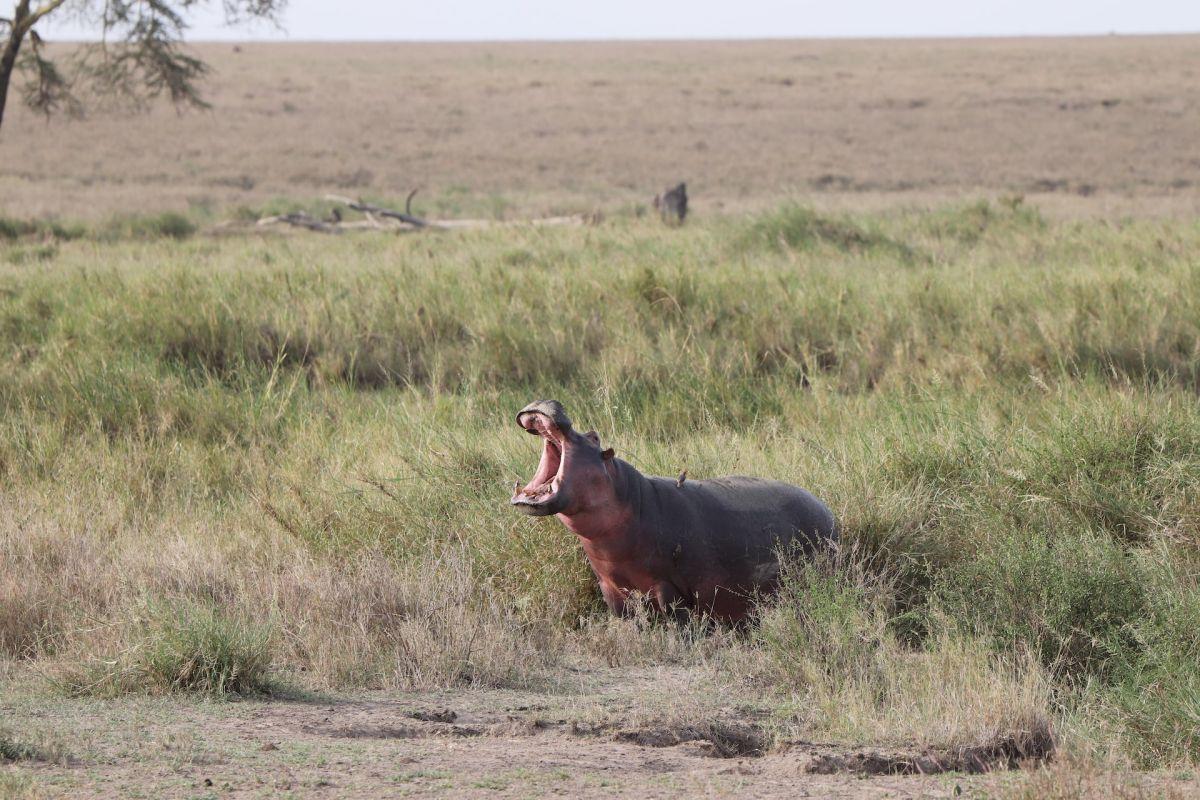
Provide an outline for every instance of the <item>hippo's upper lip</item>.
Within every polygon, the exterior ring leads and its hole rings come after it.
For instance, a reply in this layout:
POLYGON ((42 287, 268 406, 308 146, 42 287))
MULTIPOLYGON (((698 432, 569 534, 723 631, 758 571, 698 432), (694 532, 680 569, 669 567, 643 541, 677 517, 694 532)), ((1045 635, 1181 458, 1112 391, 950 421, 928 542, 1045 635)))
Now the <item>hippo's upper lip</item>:
POLYGON ((555 443, 561 448, 565 444, 566 432, 542 412, 523 412, 518 422, 528 433, 541 436, 555 443))
POLYGON ((561 403, 555 400, 538 400, 530 403, 518 412, 517 417, 518 424, 529 432, 535 434, 542 433, 526 423, 526 417, 535 418, 539 415, 554 428, 563 433, 571 429, 572 424, 561 403))

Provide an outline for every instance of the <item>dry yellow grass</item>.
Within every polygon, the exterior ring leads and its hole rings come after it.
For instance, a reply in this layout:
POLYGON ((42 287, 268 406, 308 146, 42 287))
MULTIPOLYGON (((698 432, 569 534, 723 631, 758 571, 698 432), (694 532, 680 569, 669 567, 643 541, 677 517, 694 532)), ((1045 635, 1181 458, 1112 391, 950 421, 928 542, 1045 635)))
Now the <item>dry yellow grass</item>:
POLYGON ((1053 214, 1190 214, 1200 209, 1200 161, 1194 143, 1200 120, 1195 36, 1062 39, 521 44, 216 44, 196 48, 216 69, 207 87, 212 112, 180 114, 162 105, 146 116, 99 112, 84 120, 46 123, 21 107, 12 110, 0 136, 0 214, 102 216, 117 211, 255 204, 274 196, 309 197, 331 192, 398 197, 421 185, 426 210, 527 214, 645 202, 665 183, 687 179, 700 213, 760 206, 798 192, 832 206, 871 207, 987 193, 1024 192, 1053 214))

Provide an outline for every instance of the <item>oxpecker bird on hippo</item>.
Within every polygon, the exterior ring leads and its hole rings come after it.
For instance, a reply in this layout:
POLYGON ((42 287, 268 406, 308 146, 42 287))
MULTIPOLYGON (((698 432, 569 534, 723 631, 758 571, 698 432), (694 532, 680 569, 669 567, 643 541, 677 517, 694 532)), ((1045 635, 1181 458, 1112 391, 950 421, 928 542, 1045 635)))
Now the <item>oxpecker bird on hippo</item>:
POLYGON ((577 433, 559 401, 535 401, 518 412, 517 423, 525 430, 544 439, 538 471, 527 485, 516 487, 510 503, 527 514, 538 516, 556 515, 579 538, 609 609, 616 614, 624 614, 634 592, 646 597, 658 611, 678 615, 696 612, 727 621, 739 621, 750 612, 755 598, 774 590, 779 579, 779 553, 808 557, 837 543, 837 528, 831 511, 819 500, 801 488, 773 480, 738 476, 708 479, 648 477, 601 445, 596 431, 577 433))

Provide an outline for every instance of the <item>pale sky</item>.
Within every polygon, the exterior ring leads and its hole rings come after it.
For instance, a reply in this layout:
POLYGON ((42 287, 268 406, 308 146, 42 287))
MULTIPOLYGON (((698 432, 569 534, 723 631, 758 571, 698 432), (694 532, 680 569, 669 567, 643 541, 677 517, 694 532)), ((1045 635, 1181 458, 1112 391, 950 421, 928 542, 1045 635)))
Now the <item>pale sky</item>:
MULTIPOLYGON (((281 30, 263 26, 225 28, 215 8, 195 14, 192 40, 505 40, 849 37, 880 37, 1200 32, 1200 0, 513 0, 509 2, 486 0, 291 0, 281 30)), ((43 35, 60 39, 90 38, 86 29, 61 24, 44 27, 43 35)))

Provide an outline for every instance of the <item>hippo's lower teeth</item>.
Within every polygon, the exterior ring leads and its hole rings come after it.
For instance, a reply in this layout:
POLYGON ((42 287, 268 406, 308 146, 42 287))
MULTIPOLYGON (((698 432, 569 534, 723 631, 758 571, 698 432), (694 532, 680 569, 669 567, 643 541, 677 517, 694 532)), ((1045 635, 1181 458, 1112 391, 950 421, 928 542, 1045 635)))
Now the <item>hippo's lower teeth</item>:
POLYGON ((531 497, 540 497, 553 492, 553 487, 549 484, 543 484, 539 486, 528 488, 522 488, 518 485, 515 489, 516 496, 531 497))

